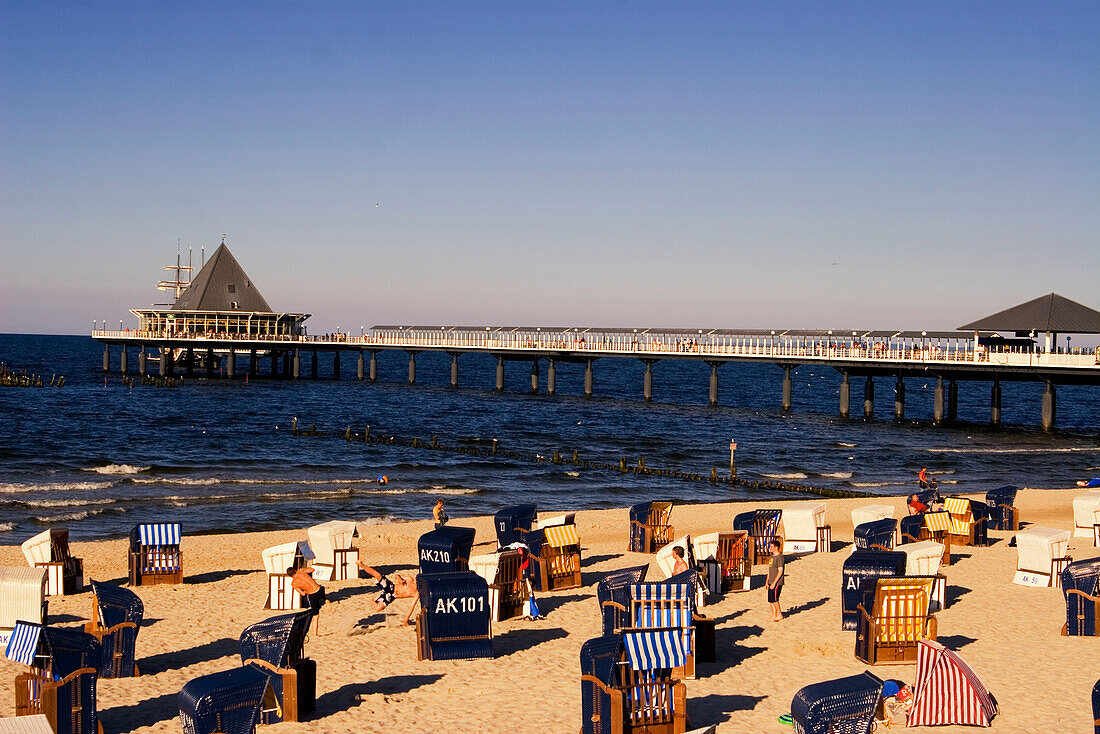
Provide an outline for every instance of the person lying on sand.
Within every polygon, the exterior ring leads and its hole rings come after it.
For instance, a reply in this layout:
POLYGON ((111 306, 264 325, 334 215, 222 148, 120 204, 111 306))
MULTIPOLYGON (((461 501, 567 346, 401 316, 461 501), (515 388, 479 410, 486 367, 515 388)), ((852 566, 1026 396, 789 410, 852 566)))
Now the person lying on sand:
POLYGON ((370 577, 376 580, 376 588, 381 592, 373 601, 375 611, 381 612, 398 598, 411 598, 416 601, 411 605, 403 623, 408 623, 419 601, 419 596, 416 581, 416 575, 406 577, 400 574, 394 574, 393 581, 362 561, 357 561, 361 577, 370 577))

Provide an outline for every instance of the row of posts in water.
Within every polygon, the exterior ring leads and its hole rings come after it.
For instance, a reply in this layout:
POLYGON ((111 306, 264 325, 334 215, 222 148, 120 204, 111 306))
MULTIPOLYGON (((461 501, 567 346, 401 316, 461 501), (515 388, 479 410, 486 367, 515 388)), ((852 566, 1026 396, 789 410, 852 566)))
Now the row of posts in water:
MULTIPOLYGON (((11 387, 31 387, 42 388, 47 386, 42 375, 32 374, 25 370, 17 371, 0 364, 0 386, 11 387)), ((48 386, 60 388, 64 385, 65 377, 54 374, 49 381, 48 386)))
POLYGON ((750 488, 803 493, 831 498, 856 498, 868 496, 860 492, 773 481, 740 479, 734 466, 729 475, 720 475, 716 467, 712 467, 709 475, 648 466, 644 456, 635 463, 621 457, 618 464, 589 461, 581 458, 577 449, 565 456, 557 449, 548 457, 538 453, 532 455, 504 449, 497 439, 492 439, 491 447, 453 446, 441 444, 436 433, 429 442, 415 437, 410 439, 392 435, 380 436, 372 431, 369 425, 362 431, 353 431, 349 425, 343 432, 318 431, 314 422, 307 429, 300 428, 296 416, 292 421, 292 436, 342 438, 346 441, 382 445, 392 445, 410 448, 463 454, 488 458, 495 457, 524 462, 575 466, 580 468, 621 473, 660 477, 695 482, 708 482, 713 485, 721 484, 750 488))

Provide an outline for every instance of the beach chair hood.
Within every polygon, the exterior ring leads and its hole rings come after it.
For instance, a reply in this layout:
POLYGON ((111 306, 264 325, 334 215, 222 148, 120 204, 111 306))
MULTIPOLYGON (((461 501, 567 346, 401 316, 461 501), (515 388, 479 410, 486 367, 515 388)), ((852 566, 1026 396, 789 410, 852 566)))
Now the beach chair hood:
POLYGON ((110 628, 118 624, 126 622, 134 622, 139 629, 143 621, 144 606, 140 598, 130 590, 110 584, 94 580, 90 582, 99 611, 101 623, 104 628, 110 628))
POLYGON ((95 637, 79 630, 51 627, 39 624, 19 621, 16 625, 5 651, 5 656, 9 659, 32 667, 49 668, 55 680, 59 680, 82 668, 99 668, 100 646, 95 637))
POLYGON ((535 524, 537 513, 537 504, 527 503, 504 508, 496 513, 494 517, 494 523, 499 547, 505 547, 516 542, 525 542, 525 535, 535 524))
POLYGON ((605 636, 613 635, 617 628, 631 626, 629 586, 644 581, 649 566, 637 566, 616 571, 609 573, 597 583, 597 599, 601 610, 603 625, 603 632, 605 636), (607 602, 612 602, 625 608, 625 611, 613 606, 608 605, 607 602))
POLYGON ((870 584, 873 589, 873 581, 878 578, 904 575, 907 559, 905 552, 868 550, 856 552, 844 561, 842 572, 842 627, 846 630, 855 630, 858 623, 858 615, 857 608, 862 600, 862 590, 865 584, 870 584))
POLYGON ((305 540, 293 541, 264 549, 261 554, 265 570, 268 574, 284 574, 288 568, 306 566, 311 564, 315 557, 309 542, 305 540))
POLYGON ((880 546, 884 548, 893 548, 895 534, 898 521, 890 517, 863 523, 854 529, 855 549, 860 550, 869 549, 873 546, 880 546))
POLYGON ((475 537, 475 530, 471 528, 447 525, 424 533, 418 540, 418 558, 420 573, 441 573, 468 570, 468 564, 475 537))
POLYGON ((193 679, 184 685, 179 695, 179 708, 183 734, 253 734, 259 719, 262 705, 269 686, 269 677, 252 666, 243 666, 193 679))
POLYGON ((492 647, 488 583, 474 571, 438 574, 421 574, 417 576, 419 599, 427 624, 427 643, 431 650, 431 660, 467 659, 492 656, 492 647))
POLYGON ((901 536, 901 543, 905 544, 917 541, 924 526, 924 512, 918 514, 904 517, 899 520, 899 528, 901 536))
POLYGON ((33 567, 37 563, 48 563, 53 561, 52 542, 52 538, 53 530, 46 530, 21 543, 21 549, 27 561, 29 566, 33 567))
POLYGON ((307 611, 275 616, 245 628, 239 639, 239 646, 242 663, 255 659, 263 660, 278 668, 285 668, 302 659, 305 640, 312 618, 312 613, 307 611))
POLYGON ((917 674, 914 689, 913 705, 908 717, 907 726, 967 725, 988 727, 998 712, 998 705, 971 667, 956 653, 936 641, 922 640, 918 644, 917 674))
POLYGON ((868 671, 859 675, 821 682, 804 687, 796 693, 790 705, 795 734, 829 734, 835 731, 854 732, 869 732, 874 719, 875 711, 881 698, 884 682, 868 671))
MULTIPOLYGON (((615 668, 622 654, 622 641, 620 635, 612 634, 588 640, 582 646, 580 652, 580 668, 582 676, 592 676, 605 686, 610 687, 615 684, 615 668)), ((611 697, 606 691, 591 682, 582 679, 581 684, 582 706, 582 734, 612 734, 611 697)))

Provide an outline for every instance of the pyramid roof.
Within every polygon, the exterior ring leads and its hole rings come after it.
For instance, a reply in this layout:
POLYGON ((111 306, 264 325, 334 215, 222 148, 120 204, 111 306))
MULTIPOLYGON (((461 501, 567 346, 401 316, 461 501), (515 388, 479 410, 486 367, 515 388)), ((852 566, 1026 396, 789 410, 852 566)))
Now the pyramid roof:
POLYGON ((273 313, 271 308, 223 242, 217 249, 188 287, 180 296, 171 309, 177 311, 244 311, 273 313))
POLYGON ((1100 312, 1052 292, 1048 294, 983 318, 960 327, 959 330, 976 331, 995 331, 1075 333, 1100 333, 1100 312))

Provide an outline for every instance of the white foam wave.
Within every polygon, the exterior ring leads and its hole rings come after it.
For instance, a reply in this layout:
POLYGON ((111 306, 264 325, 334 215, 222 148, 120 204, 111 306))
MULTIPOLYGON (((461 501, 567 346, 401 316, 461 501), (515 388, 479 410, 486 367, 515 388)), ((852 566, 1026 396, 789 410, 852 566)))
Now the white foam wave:
POLYGON ((1035 454, 1058 453, 1100 453, 1100 447, 1059 447, 1057 448, 930 448, 925 450, 930 453, 959 454, 1035 454))
POLYGON ((106 466, 92 467, 83 469, 83 470, 107 475, 128 475, 140 473, 149 470, 151 466, 140 466, 124 464, 111 464, 106 466))
POLYGON ((853 476, 853 472, 826 472, 819 475, 824 478, 848 479, 853 476))
POLYGON ((7 522, 5 523, 0 523, 0 532, 7 532, 13 530, 16 524, 12 522, 7 522))
POLYGON ((784 480, 803 479, 807 479, 807 474, 800 472, 792 472, 790 473, 763 473, 762 476, 772 479, 784 480))
POLYGON ((573 477, 579 477, 581 472, 577 471, 567 471, 563 472, 568 476, 573 477))
POLYGON ((936 475, 949 475, 957 473, 955 469, 944 469, 942 470, 928 470, 927 474, 936 475))
POLYGON ((890 486, 897 486, 905 484, 905 482, 890 482, 848 482, 849 485, 855 488, 870 488, 890 486))
POLYGON ((848 448, 853 448, 858 445, 855 443, 845 442, 839 441, 834 443, 837 447, 848 448))
POLYGON ((35 520, 44 523, 67 522, 82 520, 90 516, 101 514, 104 510, 100 509, 98 510, 83 511, 52 516, 36 516, 35 520))
POLYGON ((95 499, 91 500, 73 499, 71 500, 49 500, 33 501, 25 503, 35 506, 42 507, 57 507, 80 506, 105 505, 117 502, 117 499, 95 499))
POLYGON ((377 479, 266 479, 244 478, 222 478, 216 477, 200 478, 178 477, 136 477, 129 480, 135 484, 171 484, 183 486, 206 486, 218 484, 235 485, 301 485, 305 486, 324 485, 332 485, 373 484, 377 483, 377 479))
POLYGON ((35 484, 16 483, 8 484, 0 484, 0 494, 15 494, 35 492, 66 491, 87 491, 111 488, 115 483, 111 481, 103 481, 101 482, 66 482, 35 484))

